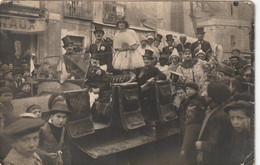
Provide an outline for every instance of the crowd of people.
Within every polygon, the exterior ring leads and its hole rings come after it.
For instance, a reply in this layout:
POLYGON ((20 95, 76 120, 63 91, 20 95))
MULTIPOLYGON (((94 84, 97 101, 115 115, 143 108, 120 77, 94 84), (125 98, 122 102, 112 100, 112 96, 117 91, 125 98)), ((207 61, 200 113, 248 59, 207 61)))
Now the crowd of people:
MULTIPOLYGON (((204 40, 205 33, 203 28, 197 28, 198 41, 190 43, 185 35, 180 35, 180 43, 174 44, 174 37, 170 34, 165 36, 168 45, 161 50, 159 46, 163 37, 160 33, 155 36, 149 34, 144 38, 139 38, 135 31, 130 29, 127 21, 120 19, 116 25, 119 31, 112 39, 103 39, 104 33, 101 27, 96 26, 94 33, 96 41, 84 52, 91 55, 90 62, 85 82, 92 96, 99 102, 107 103, 111 101, 111 77, 117 77, 114 81, 118 83, 128 83, 137 82, 141 92, 140 96, 142 109, 145 109, 144 115, 145 121, 151 114, 152 110, 157 106, 154 96, 153 83, 158 80, 164 80, 170 82, 173 104, 179 118, 181 145, 180 156, 183 160, 183 164, 190 165, 198 164, 211 165, 237 165, 243 163, 247 156, 253 153, 254 149, 254 91, 253 68, 251 58, 244 58, 242 53, 237 49, 233 50, 228 62, 218 61, 209 43, 204 40)), ((1 78, 0 99, 0 121, 1 148, 0 159, 6 163, 16 165, 29 164, 71 164, 71 156, 69 151, 68 138, 66 134, 65 124, 71 112, 70 112, 63 96, 55 94, 50 97, 48 105, 50 117, 46 123, 41 118, 41 106, 34 104, 28 107, 25 114, 16 119, 11 100, 21 98, 31 97, 35 95, 32 89, 34 77, 29 68, 29 64, 23 64, 22 66, 2 65, 1 70, 3 74, 1 78), (6 136, 11 140, 6 142, 6 136)), ((65 52, 64 57, 69 56, 73 51, 73 42, 66 36, 63 40, 65 52)), ((50 74, 42 74, 43 78, 48 78, 50 74)), ((93 108, 97 108, 97 104, 91 104, 93 108)))

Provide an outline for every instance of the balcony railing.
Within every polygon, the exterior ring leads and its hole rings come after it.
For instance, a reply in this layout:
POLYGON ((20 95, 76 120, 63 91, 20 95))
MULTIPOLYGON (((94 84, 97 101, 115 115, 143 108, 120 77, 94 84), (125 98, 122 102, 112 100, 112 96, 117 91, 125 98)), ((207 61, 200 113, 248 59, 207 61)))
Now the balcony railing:
POLYGON ((92 10, 93 12, 92 2, 73 1, 65 1, 64 6, 64 16, 66 17, 82 19, 91 20, 93 19, 93 15, 92 10))
POLYGON ((120 4, 118 4, 114 2, 103 2, 104 6, 103 17, 103 21, 104 23, 115 24, 118 20, 118 19, 122 17, 122 14, 124 15, 124 10, 123 13, 119 13, 118 14, 117 8, 125 8, 125 6, 120 4))

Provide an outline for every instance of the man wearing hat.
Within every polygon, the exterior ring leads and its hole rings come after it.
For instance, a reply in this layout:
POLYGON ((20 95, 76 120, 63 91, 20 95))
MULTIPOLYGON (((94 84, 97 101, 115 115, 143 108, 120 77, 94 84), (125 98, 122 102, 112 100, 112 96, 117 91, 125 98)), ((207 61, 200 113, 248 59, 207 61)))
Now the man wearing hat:
POLYGON ((230 58, 229 59, 230 63, 229 66, 232 67, 235 71, 235 75, 241 75, 245 72, 244 67, 244 66, 248 64, 248 61, 244 59, 244 58, 240 56, 240 50, 238 49, 234 49, 233 51, 232 49, 232 54, 230 58))
POLYGON ((96 25, 95 28, 94 34, 96 39, 95 43, 91 44, 89 48, 86 52, 91 54, 92 55, 97 55, 100 60, 100 67, 104 70, 108 72, 112 72, 112 49, 110 45, 108 43, 103 40, 104 32, 101 26, 96 25))
MULTIPOLYGON (((138 83, 141 88, 142 93, 141 94, 141 101, 143 108, 147 109, 149 112, 156 107, 155 103, 156 103, 154 96, 153 89, 153 82, 157 80, 166 80, 166 76, 157 68, 153 65, 152 66, 153 55, 153 51, 148 49, 146 49, 144 54, 143 57, 145 64, 146 65, 142 68, 140 68, 136 69, 136 79, 138 83)), ((145 117, 147 115, 146 113, 145 117)))
POLYGON ((53 165, 58 164, 67 165, 71 165, 71 158, 68 146, 68 137, 67 132, 65 128, 65 124, 71 112, 68 108, 67 104, 64 97, 58 94, 53 94, 49 99, 48 103, 49 113, 50 117, 49 120, 41 129, 40 137, 39 148, 36 152, 40 155, 41 159, 42 157, 43 165, 53 165))
POLYGON ((63 47, 66 51, 67 52, 63 55, 67 55, 72 54, 74 49, 73 44, 75 42, 71 41, 71 40, 69 36, 67 34, 66 36, 62 38, 63 43, 63 47))
POLYGON ((109 82, 109 78, 104 70, 102 70, 99 66, 100 60, 100 56, 96 55, 95 55, 91 57, 90 62, 90 67, 89 67, 86 79, 86 84, 94 94, 99 94, 99 100, 102 102, 109 102, 109 101, 111 94, 110 86, 109 82))
POLYGON ((46 122, 40 119, 27 116, 25 117, 21 117, 13 123, 8 126, 4 131, 4 134, 9 137, 10 141, 11 139, 11 144, 12 148, 4 160, 4 164, 9 165, 42 165, 42 161, 41 159, 36 152, 35 152, 38 146, 39 142, 39 131, 41 126, 46 122))
POLYGON ((253 105, 246 101, 240 100, 229 103, 224 109, 224 111, 228 114, 232 124, 233 128, 234 128, 232 134, 231 150, 230 165, 244 164, 243 163, 244 161, 248 155, 254 151, 254 127, 252 123, 251 125, 251 120, 253 120, 253 112, 254 110, 253 105))
POLYGON ((197 27, 197 31, 196 34, 198 39, 199 40, 191 44, 191 51, 193 55, 194 56, 201 48, 204 53, 205 51, 206 56, 206 60, 208 61, 209 54, 212 50, 210 43, 204 40, 204 38, 205 34, 204 29, 203 27, 199 27, 198 29, 197 27))
POLYGON ((183 53, 183 51, 185 48, 189 48, 191 44, 190 42, 187 42, 187 38, 186 35, 182 34, 181 34, 179 38, 180 42, 180 43, 177 44, 176 48, 179 54, 182 55, 183 53))
POLYGON ((167 55, 168 55, 168 58, 170 56, 175 48, 174 43, 174 39, 172 35, 173 34, 167 34, 166 37, 166 41, 168 45, 169 46, 164 47, 162 50, 163 53, 167 55))

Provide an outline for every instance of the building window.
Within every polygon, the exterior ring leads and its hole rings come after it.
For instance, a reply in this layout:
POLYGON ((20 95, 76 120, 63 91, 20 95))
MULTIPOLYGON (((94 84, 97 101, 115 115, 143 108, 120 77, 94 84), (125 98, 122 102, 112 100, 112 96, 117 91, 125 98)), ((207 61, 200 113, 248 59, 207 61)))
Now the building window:
POLYGON ((65 1, 64 4, 64 16, 66 17, 82 19, 92 20, 92 2, 76 1, 65 1))
POLYGON ((120 17, 125 16, 125 6, 120 4, 118 4, 115 2, 103 2, 104 6, 104 13, 103 22, 106 23, 115 24, 120 17))

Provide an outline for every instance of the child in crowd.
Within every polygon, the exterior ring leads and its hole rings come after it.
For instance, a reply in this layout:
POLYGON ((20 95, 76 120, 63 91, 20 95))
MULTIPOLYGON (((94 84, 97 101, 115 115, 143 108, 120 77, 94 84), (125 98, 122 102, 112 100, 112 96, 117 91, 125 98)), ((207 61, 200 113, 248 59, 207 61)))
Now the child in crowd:
POLYGON ((21 92, 17 94, 15 98, 17 99, 22 98, 32 97, 31 90, 31 83, 29 82, 25 82, 19 87, 21 88, 21 92))
POLYGON ((253 125, 250 124, 253 110, 253 106, 249 103, 245 101, 240 100, 228 104, 224 109, 225 112, 228 113, 230 119, 233 127, 232 140, 231 145, 232 143, 231 150, 232 148, 231 155, 231 160, 230 164, 233 165, 237 165, 242 164, 248 155, 254 151, 254 130, 253 125))
POLYGON ((26 110, 27 113, 31 113, 35 115, 37 118, 41 118, 42 113, 40 105, 36 104, 32 104, 34 105, 29 106, 26 110))
POLYGON ((39 142, 39 130, 41 126, 45 123, 45 121, 40 119, 30 117, 26 116, 28 117, 21 117, 13 123, 7 127, 4 131, 4 134, 8 136, 11 141, 11 144, 12 148, 4 160, 4 164, 9 165, 42 165, 42 161, 41 159, 36 152, 35 152, 38 146, 39 142))
POLYGON ((195 143, 198 138, 199 134, 205 114, 205 110, 202 104, 199 102, 195 100, 191 100, 193 101, 190 101, 187 109, 187 120, 185 124, 185 130, 183 142, 181 149, 181 156, 183 156, 185 161, 185 165, 192 165, 196 164, 197 152, 195 145, 195 143))

